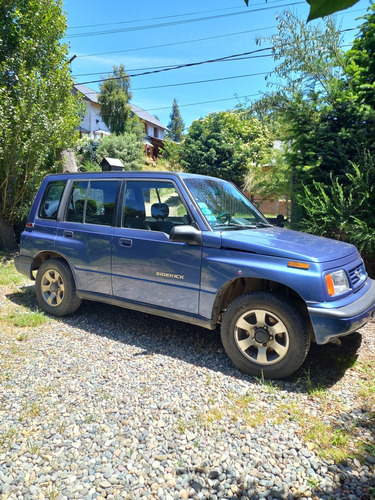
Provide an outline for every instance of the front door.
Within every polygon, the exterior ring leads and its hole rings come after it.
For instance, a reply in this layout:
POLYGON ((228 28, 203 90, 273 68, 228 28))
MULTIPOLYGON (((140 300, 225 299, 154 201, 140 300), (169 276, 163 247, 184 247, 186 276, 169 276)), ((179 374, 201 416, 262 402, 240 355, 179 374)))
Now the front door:
POLYGON ((169 181, 128 181, 126 184, 121 227, 116 228, 113 237, 112 272, 113 282, 113 294, 118 297, 152 306, 161 307, 188 313, 198 314, 202 247, 169 241, 169 234, 174 225, 191 223, 191 218, 173 182, 169 181))

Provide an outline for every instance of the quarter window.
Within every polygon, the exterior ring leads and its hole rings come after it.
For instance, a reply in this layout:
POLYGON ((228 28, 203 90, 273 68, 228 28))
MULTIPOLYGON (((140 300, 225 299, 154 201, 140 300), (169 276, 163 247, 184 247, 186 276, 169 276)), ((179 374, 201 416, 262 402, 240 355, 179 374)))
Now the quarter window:
POLYGON ((65 181, 54 181, 47 185, 41 204, 39 208, 38 217, 45 219, 56 220, 57 214, 61 199, 66 183, 65 181))

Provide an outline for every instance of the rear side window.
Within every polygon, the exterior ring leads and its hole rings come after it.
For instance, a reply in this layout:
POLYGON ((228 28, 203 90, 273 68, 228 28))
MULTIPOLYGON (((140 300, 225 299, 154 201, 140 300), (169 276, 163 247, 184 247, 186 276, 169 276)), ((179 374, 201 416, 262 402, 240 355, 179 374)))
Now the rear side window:
POLYGON ((66 221, 109 226, 114 225, 114 210, 118 191, 120 183, 119 181, 81 181, 79 182, 74 182, 72 191, 68 206, 68 211, 66 221))
POLYGON ((63 192, 66 185, 66 181, 55 181, 48 184, 43 196, 41 204, 39 208, 38 217, 43 219, 47 219, 56 220, 57 216, 58 208, 59 208, 63 192))

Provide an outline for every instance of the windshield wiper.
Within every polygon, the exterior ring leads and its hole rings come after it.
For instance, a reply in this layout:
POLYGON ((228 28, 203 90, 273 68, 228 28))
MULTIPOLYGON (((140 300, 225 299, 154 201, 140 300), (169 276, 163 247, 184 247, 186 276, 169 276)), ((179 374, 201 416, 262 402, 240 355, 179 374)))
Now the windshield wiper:
POLYGON ((256 226, 257 227, 268 227, 272 226, 272 224, 259 221, 258 221, 254 223, 256 226))
POLYGON ((221 227, 226 228, 250 229, 254 229, 264 227, 272 227, 272 224, 267 223, 259 221, 256 222, 247 224, 240 224, 231 222, 227 223, 217 224, 214 225, 213 228, 217 228, 221 227))
POLYGON ((253 228, 257 228, 257 226, 253 224, 245 224, 247 225, 235 223, 229 222, 230 223, 215 224, 213 227, 213 228, 218 227, 231 227, 244 229, 253 228))

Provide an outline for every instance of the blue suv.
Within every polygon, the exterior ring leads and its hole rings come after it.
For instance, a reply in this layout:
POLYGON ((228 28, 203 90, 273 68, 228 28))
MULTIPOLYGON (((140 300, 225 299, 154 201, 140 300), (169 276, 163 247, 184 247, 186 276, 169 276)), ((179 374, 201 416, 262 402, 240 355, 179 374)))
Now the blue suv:
POLYGON ((303 362, 313 341, 321 345, 357 330, 375 314, 375 284, 367 275, 361 258, 355 247, 349 244, 272 226, 267 220, 233 184, 216 178, 182 173, 158 172, 100 172, 49 175, 44 180, 36 197, 21 239, 21 250, 16 262, 17 270, 35 280, 36 295, 40 307, 49 314, 60 316, 72 314, 78 309, 83 299, 108 303, 197 325, 212 330, 220 323, 222 341, 227 354, 240 369, 247 373, 268 378, 281 378, 292 374, 303 362))

